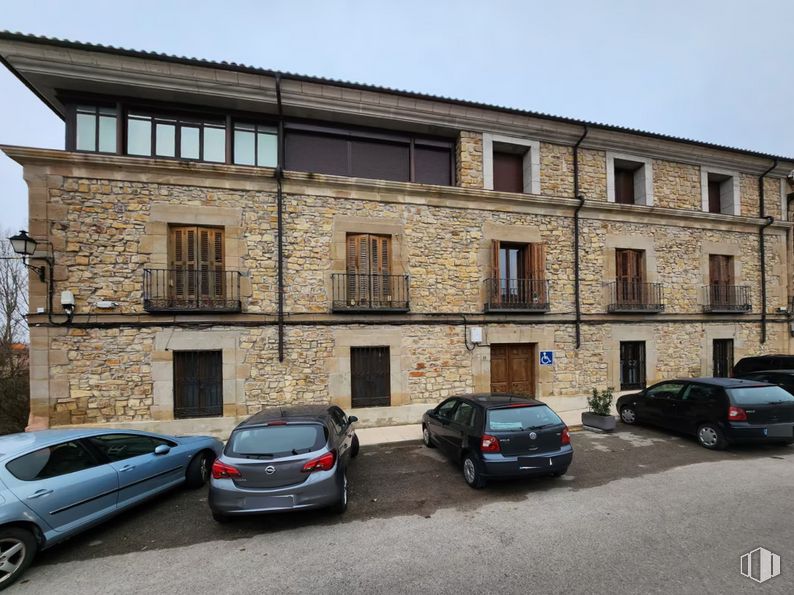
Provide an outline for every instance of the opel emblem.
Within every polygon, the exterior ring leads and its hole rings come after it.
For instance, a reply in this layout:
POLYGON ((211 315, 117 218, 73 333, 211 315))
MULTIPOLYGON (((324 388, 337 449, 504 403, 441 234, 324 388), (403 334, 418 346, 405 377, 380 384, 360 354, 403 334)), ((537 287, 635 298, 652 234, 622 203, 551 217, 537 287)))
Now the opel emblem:
POLYGON ((531 432, 529 435, 530 439, 535 440, 537 438, 537 434, 535 432, 531 432))
POLYGON ((275 473, 276 469, 274 466, 270 465, 265 468, 265 471, 267 475, 271 475, 275 473))

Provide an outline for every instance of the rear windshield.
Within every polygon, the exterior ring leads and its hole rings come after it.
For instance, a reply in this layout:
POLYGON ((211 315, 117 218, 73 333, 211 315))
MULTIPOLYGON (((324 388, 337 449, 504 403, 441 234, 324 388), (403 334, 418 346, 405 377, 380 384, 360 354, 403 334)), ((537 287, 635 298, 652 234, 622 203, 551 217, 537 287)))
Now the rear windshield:
POLYGON ((552 425, 563 424, 562 420, 549 407, 544 406, 528 406, 494 409, 488 410, 487 421, 487 430, 494 431, 517 431, 535 429, 552 425))
POLYGON ((278 426, 243 428, 233 432, 227 445, 226 452, 230 455, 246 457, 268 457, 307 453, 321 448, 325 441, 325 433, 321 425, 313 424, 290 424, 278 426))
POLYGON ((740 406, 746 406, 779 403, 789 403, 794 402, 794 397, 786 391, 777 386, 761 386, 763 387, 740 388, 727 389, 733 404, 740 406))

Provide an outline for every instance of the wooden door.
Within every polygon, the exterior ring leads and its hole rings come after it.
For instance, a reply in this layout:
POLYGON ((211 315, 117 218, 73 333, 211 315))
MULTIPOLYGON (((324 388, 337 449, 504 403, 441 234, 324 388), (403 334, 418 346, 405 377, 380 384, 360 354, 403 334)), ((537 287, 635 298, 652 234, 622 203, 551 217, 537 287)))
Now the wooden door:
POLYGON ((713 254, 709 256, 709 288, 711 305, 721 305, 725 306, 730 305, 735 302, 734 289, 733 264, 733 257, 728 255, 717 255, 713 254))
POLYGON ((535 396, 535 344, 491 344, 491 392, 512 393, 531 397, 535 396))
POLYGON ((643 251, 639 250, 625 249, 616 249, 616 296, 618 304, 640 304, 644 303, 644 288, 643 251))
POLYGON ((351 401, 352 407, 391 406, 390 383, 390 354, 389 347, 352 347, 350 352, 351 370, 351 401))
POLYGON ((387 306, 392 300, 391 253, 391 237, 368 234, 349 234, 347 238, 346 261, 348 303, 354 302, 358 305, 369 305, 370 307, 387 306))
POLYGON ((174 418, 184 418, 218 416, 223 415, 222 358, 222 351, 177 351, 173 353, 174 403, 174 418))
POLYGON ((192 226, 175 226, 170 229, 169 300, 175 305, 181 303, 187 307, 198 307, 219 300, 223 300, 225 295, 225 285, 223 269, 224 240, 223 229, 192 226))

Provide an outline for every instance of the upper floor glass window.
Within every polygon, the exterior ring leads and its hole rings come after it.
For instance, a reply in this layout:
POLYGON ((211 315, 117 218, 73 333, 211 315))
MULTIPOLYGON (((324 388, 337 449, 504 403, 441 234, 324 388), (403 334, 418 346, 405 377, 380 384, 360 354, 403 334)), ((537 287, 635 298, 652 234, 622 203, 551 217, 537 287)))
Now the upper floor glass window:
POLYGON ((115 153, 117 149, 117 135, 116 131, 117 115, 116 108, 80 105, 75 108, 76 131, 75 146, 77 150, 84 151, 115 153))
POLYGON ((233 148, 233 163, 240 165, 253 165, 265 167, 275 167, 277 163, 277 132, 276 127, 237 122, 234 125, 233 148))
POLYGON ((177 117, 159 116, 136 113, 130 113, 127 118, 127 154, 134 155, 177 158, 222 163, 226 162, 226 144, 225 121, 220 121, 185 119, 177 117))

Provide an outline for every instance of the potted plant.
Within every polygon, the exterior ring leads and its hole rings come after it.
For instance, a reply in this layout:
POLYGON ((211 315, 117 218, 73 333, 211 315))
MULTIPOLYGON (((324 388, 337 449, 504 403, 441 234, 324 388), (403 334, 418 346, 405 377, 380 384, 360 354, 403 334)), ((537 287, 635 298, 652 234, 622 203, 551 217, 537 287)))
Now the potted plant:
POLYGON ((582 413, 582 423, 585 427, 594 428, 602 431, 609 432, 614 431, 616 424, 616 418, 611 414, 611 410, 613 399, 612 386, 600 391, 594 387, 591 395, 588 400, 589 411, 582 413))

